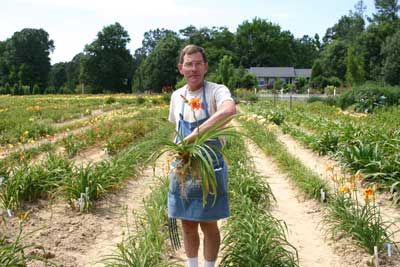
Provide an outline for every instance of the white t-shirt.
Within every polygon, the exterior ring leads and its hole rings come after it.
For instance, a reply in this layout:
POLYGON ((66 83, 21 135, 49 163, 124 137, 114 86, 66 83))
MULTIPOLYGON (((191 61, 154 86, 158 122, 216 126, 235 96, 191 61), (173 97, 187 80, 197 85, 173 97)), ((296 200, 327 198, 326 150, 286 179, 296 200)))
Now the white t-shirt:
MULTIPOLYGON (((224 101, 233 101, 231 94, 228 88, 224 85, 218 84, 211 82, 205 81, 206 87, 206 99, 208 106, 209 117, 216 112, 224 101)), ((189 101, 193 98, 200 98, 200 103, 204 103, 203 94, 204 87, 201 88, 195 91, 189 91, 186 85, 173 92, 171 99, 169 117, 169 121, 176 124, 177 131, 178 123, 180 118, 179 114, 181 113, 182 109, 182 104, 183 100, 181 96, 182 94, 184 96, 186 90, 186 97, 189 101)), ((183 117, 185 121, 194 122, 197 120, 193 117, 193 112, 189 105, 185 104, 183 117)), ((206 113, 204 109, 194 110, 196 117, 198 121, 206 117, 206 113)), ((202 107, 206 107, 203 104, 202 107)))

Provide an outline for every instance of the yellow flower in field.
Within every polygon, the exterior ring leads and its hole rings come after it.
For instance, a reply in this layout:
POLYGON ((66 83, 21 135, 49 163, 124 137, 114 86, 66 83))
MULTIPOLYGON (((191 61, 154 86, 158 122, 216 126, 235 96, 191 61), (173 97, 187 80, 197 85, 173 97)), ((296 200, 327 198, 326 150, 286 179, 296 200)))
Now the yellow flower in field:
POLYGON ((15 146, 13 144, 8 144, 9 148, 11 149, 15 146))
POLYGON ((29 117, 29 121, 32 122, 34 121, 34 118, 31 117, 30 119, 29 117))
POLYGON ((369 199, 374 197, 374 190, 370 187, 368 188, 367 188, 363 190, 364 196, 365 201, 368 201, 369 199))
POLYGON ((30 132, 26 130, 23 134, 26 135, 30 134, 28 133, 30 132))
POLYGON ((31 139, 28 141, 32 144, 34 144, 36 142, 32 139, 31 139))
POLYGON ((328 164, 328 165, 325 166, 325 170, 326 172, 330 172, 333 171, 333 166, 328 164))
POLYGON ((338 189, 338 192, 342 193, 346 193, 349 192, 349 187, 346 185, 343 186, 338 189))

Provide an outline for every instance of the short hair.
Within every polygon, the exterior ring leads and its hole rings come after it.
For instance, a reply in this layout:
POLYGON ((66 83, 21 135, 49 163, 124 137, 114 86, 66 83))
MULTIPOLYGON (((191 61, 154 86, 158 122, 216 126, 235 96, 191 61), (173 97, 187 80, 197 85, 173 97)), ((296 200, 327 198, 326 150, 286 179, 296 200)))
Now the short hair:
POLYGON ((186 55, 189 55, 197 53, 201 53, 204 62, 208 62, 205 54, 205 50, 201 47, 193 44, 189 44, 182 49, 180 53, 179 63, 182 64, 184 59, 185 54, 186 55))

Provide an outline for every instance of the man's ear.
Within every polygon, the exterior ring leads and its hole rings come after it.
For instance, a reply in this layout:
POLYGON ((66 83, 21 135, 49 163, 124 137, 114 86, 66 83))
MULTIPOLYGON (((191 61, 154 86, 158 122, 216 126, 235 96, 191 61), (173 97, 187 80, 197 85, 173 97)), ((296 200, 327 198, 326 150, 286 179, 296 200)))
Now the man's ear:
POLYGON ((183 65, 184 64, 179 63, 177 66, 180 73, 183 75, 182 71, 183 65))

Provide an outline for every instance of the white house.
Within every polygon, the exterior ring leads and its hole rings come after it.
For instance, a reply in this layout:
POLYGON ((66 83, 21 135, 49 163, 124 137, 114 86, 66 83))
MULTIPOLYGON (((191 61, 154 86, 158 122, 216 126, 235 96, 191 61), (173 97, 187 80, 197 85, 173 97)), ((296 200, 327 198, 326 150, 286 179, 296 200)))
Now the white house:
POLYGON ((309 80, 311 76, 311 69, 296 69, 292 67, 251 67, 248 71, 256 76, 258 83, 258 87, 264 87, 268 85, 272 85, 276 79, 281 79, 282 82, 287 83, 292 83, 299 77, 303 77, 309 80))

